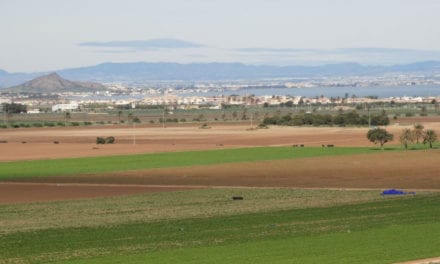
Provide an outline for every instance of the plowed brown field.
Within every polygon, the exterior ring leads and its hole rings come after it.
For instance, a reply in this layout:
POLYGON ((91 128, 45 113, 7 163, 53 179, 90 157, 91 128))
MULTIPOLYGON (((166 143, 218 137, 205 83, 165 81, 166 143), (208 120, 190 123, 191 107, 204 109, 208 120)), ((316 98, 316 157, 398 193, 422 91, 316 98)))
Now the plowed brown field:
MULTIPOLYGON (((134 129, 127 127, 95 127, 78 128, 6 129, 0 130, 0 140, 9 142, 0 144, 0 161, 75 157, 158 152, 213 149, 220 148, 225 148, 303 144, 307 146, 319 146, 323 144, 333 144, 337 146, 371 146, 365 137, 368 128, 314 127, 273 127, 269 129, 249 130, 249 124, 213 125, 211 129, 199 129, 197 124, 192 125, 168 127, 164 129, 159 127, 142 127, 134 129), (95 145, 96 136, 106 137, 112 136, 116 137, 116 145, 95 145), (54 144, 53 141, 59 141, 59 144, 54 144)), ((396 135, 406 126, 393 125, 386 128, 396 135)), ((440 123, 425 123, 425 127, 440 130, 440 123)))
POLYGON ((174 168, 156 169, 116 173, 84 175, 50 178, 37 178, 32 181, 41 182, 76 183, 111 184, 169 185, 174 186, 237 186, 260 187, 330 188, 394 188, 417 189, 440 189, 440 150, 421 150, 417 151, 387 152, 379 152, 375 154, 364 154, 345 156, 321 157, 286 160, 236 163, 174 168))
MULTIPOLYGON (((223 186, 310 188, 393 188, 416 189, 440 189, 440 150, 427 150, 425 151, 383 152, 360 155, 310 158, 287 160, 237 163, 177 168, 156 169, 95 175, 80 175, 68 177, 44 178, 35 179, 29 184, 0 184, 0 203, 23 202, 88 198, 162 191, 171 191, 192 188, 223 186), (68 185, 61 183, 74 183, 68 185)), ((0 144, 0 161, 91 156, 209 149, 224 148, 302 144, 309 146, 318 146, 322 144, 334 144, 338 146, 367 146, 372 145, 364 138, 368 128, 350 128, 328 127, 324 128, 304 127, 271 127, 270 129, 248 130, 249 125, 213 125, 211 129, 199 129, 196 125, 177 126, 165 128, 153 127, 143 127, 135 129, 124 127, 26 129, 5 129, 0 131, 0 139, 9 142, 0 144), (113 145, 98 146, 94 144, 96 136, 114 136, 117 142, 113 145), (133 145, 133 135, 136 135, 136 145, 133 145), (61 144, 52 144, 56 140, 61 144)), ((426 122, 425 127, 440 131, 440 122, 426 122)), ((396 124, 386 128, 397 135, 404 126, 396 124)))

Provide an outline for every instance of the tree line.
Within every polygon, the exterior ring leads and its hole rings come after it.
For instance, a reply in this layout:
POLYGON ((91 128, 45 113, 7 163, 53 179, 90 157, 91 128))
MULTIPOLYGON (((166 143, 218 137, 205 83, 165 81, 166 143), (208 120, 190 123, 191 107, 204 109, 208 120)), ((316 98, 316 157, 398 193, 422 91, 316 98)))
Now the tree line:
POLYGON ((270 117, 265 117, 262 122, 263 125, 274 125, 297 126, 309 125, 316 126, 345 126, 350 125, 363 126, 368 125, 375 126, 379 126, 388 125, 390 121, 385 111, 379 114, 369 116, 365 115, 360 115, 355 111, 345 112, 341 110, 336 115, 326 114, 305 113, 296 115, 289 114, 282 116, 278 115, 270 117))
POLYGON ((27 106, 22 104, 14 103, 3 103, 2 106, 3 113, 4 112, 8 114, 12 114, 25 113, 27 112, 27 106))
POLYGON ((424 130, 424 126, 420 124, 416 124, 412 129, 407 128, 402 130, 402 132, 399 138, 400 143, 407 149, 409 144, 414 143, 418 144, 421 142, 424 144, 429 144, 429 147, 432 148, 432 144, 437 140, 437 135, 435 131, 430 129, 424 130))
MULTIPOLYGON (((415 143, 419 144, 420 142, 424 144, 429 144, 429 148, 433 148, 433 143, 437 141, 437 135, 435 131, 431 129, 424 130, 424 126, 420 124, 416 124, 412 129, 407 128, 403 129, 399 137, 400 142, 407 150, 410 143, 415 143)), ((394 139, 394 135, 390 133, 385 129, 381 128, 376 128, 369 130, 366 136, 369 141, 375 144, 380 144, 381 148, 383 149, 384 144, 394 139)))

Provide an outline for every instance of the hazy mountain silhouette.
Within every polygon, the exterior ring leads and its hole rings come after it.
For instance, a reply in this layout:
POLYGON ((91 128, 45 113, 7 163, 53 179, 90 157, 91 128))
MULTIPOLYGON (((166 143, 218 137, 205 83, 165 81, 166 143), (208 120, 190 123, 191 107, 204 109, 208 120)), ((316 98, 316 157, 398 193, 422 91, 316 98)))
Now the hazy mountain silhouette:
MULTIPOLYGON (((189 81, 212 80, 260 79, 265 78, 283 78, 331 76, 352 76, 379 75, 387 73, 420 73, 427 74, 440 73, 440 62, 436 61, 427 61, 423 62, 402 65, 384 66, 368 66, 355 63, 348 63, 332 64, 317 66, 282 66, 260 65, 248 65, 240 63, 192 63, 188 64, 170 63, 149 63, 145 62, 125 63, 105 63, 93 66, 60 70, 59 75, 70 80, 81 81, 110 82, 139 82, 157 80, 184 80, 189 81)), ((48 73, 9 73, 2 71, 0 74, 0 87, 6 87, 24 82, 48 73)))
POLYGON ((50 93, 73 92, 86 92, 101 91, 107 88, 103 85, 98 83, 86 82, 80 82, 70 81, 60 77, 57 73, 50 73, 52 74, 45 75, 24 83, 20 85, 11 87, 5 90, 13 92, 18 92, 41 93, 50 93))

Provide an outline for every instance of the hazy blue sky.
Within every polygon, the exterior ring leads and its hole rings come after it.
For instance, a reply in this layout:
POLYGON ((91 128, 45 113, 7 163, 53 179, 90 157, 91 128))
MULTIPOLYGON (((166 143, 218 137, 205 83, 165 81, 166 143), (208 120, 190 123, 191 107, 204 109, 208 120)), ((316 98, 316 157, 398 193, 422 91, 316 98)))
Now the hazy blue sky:
POLYGON ((248 63, 291 64, 314 64, 347 61, 358 61, 364 63, 395 63, 433 58, 440 60, 440 1, 436 0, 276 0, 269 1, 255 0, 159 0, 155 1, 143 0, 0 0, 0 69, 11 71, 38 71, 90 65, 103 62, 146 61, 200 62, 217 61, 236 61, 248 63), (406 50, 388 53, 382 50, 348 52, 344 50, 328 51, 329 49, 369 47, 426 50, 422 53, 406 50), (153 39, 171 39, 166 41, 144 42, 153 39), (398 60, 403 56, 410 56, 404 60, 398 60), (319 52, 313 49, 326 49, 319 52), (118 41, 114 43, 100 43, 118 41))

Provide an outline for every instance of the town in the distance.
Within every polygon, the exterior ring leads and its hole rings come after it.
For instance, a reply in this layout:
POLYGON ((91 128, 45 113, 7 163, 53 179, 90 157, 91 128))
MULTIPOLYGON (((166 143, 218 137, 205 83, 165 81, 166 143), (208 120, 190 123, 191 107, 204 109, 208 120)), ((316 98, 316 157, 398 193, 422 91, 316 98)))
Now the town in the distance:
MULTIPOLYGON (((16 84, 0 89, 0 103, 7 104, 15 103, 25 105, 22 112, 30 114, 65 111, 87 111, 92 108, 110 109, 125 109, 165 107, 169 110, 220 109, 230 106, 255 106, 266 107, 279 106, 283 107, 314 106, 316 111, 323 107, 339 107, 345 105, 357 105, 378 104, 429 104, 437 110, 440 95, 435 93, 440 84, 440 72, 437 65, 428 62, 419 64, 424 67, 405 67, 383 70, 375 74, 364 72, 358 75, 350 74, 336 70, 328 74, 313 74, 309 72, 287 73, 274 77, 274 73, 266 74, 269 78, 246 78, 245 74, 234 79, 217 79, 209 72, 199 71, 194 74, 203 77, 195 80, 180 80, 158 76, 161 80, 152 80, 147 77, 134 79, 121 77, 115 80, 113 74, 109 74, 113 79, 100 76, 101 82, 80 75, 73 79, 90 79, 93 81, 71 81, 57 73, 19 75, 4 73, 0 78, 4 84, 16 84), (34 77, 37 77, 20 84, 16 83, 34 77)), ((232 78, 225 73, 225 78, 232 78)), ((65 76, 73 76, 65 72, 65 76)), ((352 67, 362 67, 356 64, 352 67)), ((222 75, 221 68, 218 75, 222 75)))

